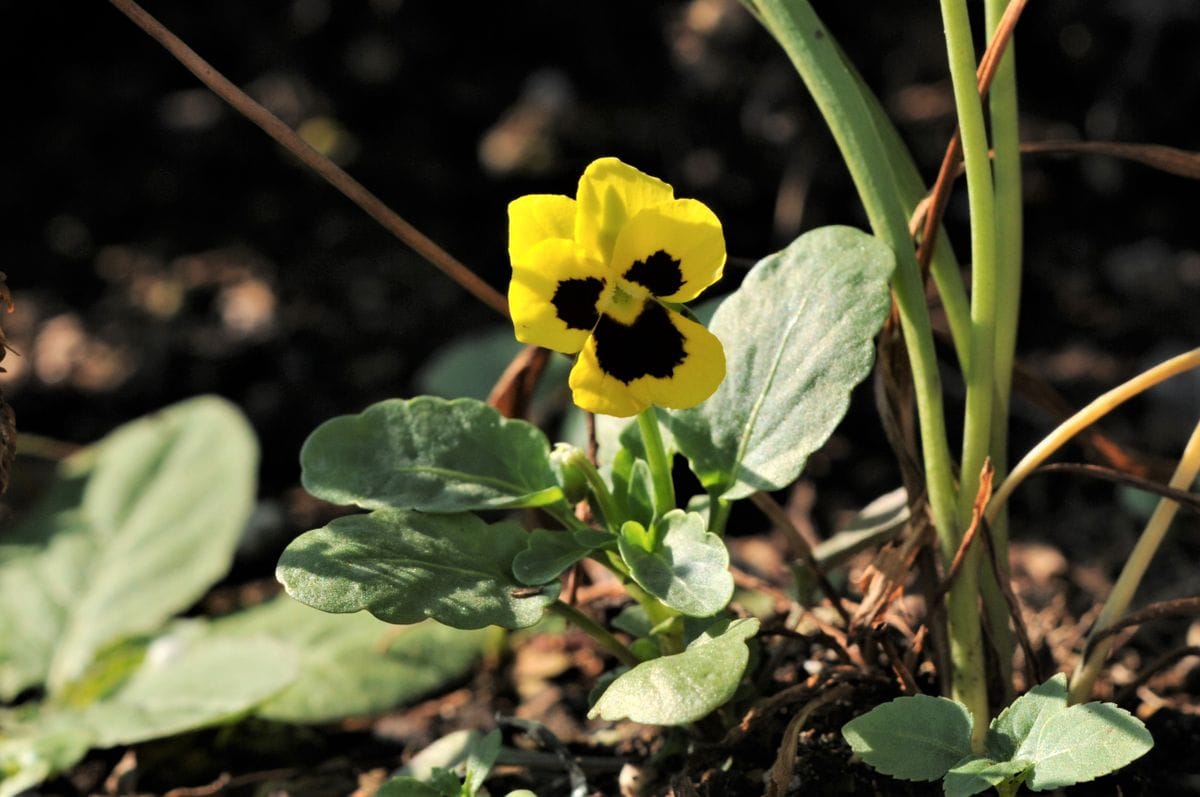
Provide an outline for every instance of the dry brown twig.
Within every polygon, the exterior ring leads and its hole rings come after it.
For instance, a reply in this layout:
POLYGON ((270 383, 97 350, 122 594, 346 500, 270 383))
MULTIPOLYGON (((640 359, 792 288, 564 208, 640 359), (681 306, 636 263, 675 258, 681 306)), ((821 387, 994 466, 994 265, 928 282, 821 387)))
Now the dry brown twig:
POLYGON ((317 151, 280 119, 241 90, 133 0, 109 0, 116 8, 167 50, 189 71, 218 96, 357 205, 390 232, 478 299, 505 317, 509 315, 507 299, 467 267, 414 227, 328 158, 317 151))

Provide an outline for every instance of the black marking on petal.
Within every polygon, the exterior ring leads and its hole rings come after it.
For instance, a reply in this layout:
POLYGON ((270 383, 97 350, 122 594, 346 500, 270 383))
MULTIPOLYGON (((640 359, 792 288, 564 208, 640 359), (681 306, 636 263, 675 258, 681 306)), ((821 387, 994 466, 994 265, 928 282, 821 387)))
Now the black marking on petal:
POLYGON ((653 294, 660 297, 674 295, 685 283, 680 266, 681 261, 674 258, 664 250, 659 250, 642 261, 637 261, 624 273, 624 279, 637 283, 645 287, 653 294))
POLYGON ((683 336, 670 319, 668 310, 653 300, 648 300, 636 320, 628 327, 602 313, 593 333, 597 360, 602 371, 626 384, 641 377, 671 378, 676 367, 686 359, 683 336))
POLYGON ((555 308, 557 317, 570 329, 591 330, 596 324, 598 317, 596 305, 605 284, 601 278, 590 277, 564 280, 559 282, 551 302, 555 308))

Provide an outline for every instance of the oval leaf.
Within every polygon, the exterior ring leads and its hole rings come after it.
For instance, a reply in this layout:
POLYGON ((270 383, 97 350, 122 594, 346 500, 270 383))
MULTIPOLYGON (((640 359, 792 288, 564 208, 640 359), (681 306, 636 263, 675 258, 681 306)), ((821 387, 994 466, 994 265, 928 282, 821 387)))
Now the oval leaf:
POLYGON ((300 654, 298 676, 288 687, 256 708, 254 714, 273 721, 299 723, 324 723, 345 717, 379 712, 424 696, 465 675, 480 656, 488 635, 486 631, 462 631, 429 621, 401 629, 363 613, 348 616, 327 614, 283 596, 210 623, 206 638, 219 639, 266 636, 294 645, 300 654))
POLYGON ((295 647, 266 637, 184 640, 164 637, 153 644, 143 665, 118 692, 83 710, 80 723, 93 729, 96 747, 132 744, 213 725, 238 717, 286 687, 296 677, 299 653, 295 647))
POLYGON ((275 575, 293 598, 326 612, 343 613, 365 610, 389 623, 411 624, 429 617, 456 628, 473 629, 495 624, 510 629, 531 626, 541 618, 544 608, 557 597, 558 584, 531 595, 512 575, 512 559, 525 548, 527 533, 511 521, 489 525, 471 514, 431 515, 401 510, 382 509, 367 515, 354 515, 336 519, 327 527, 307 532, 292 542, 282 555, 275 575))
POLYGON ((747 664, 749 655, 746 640, 756 634, 760 623, 753 618, 732 621, 719 636, 702 635, 682 653, 658 658, 640 664, 615 679, 588 714, 589 718, 599 717, 611 721, 626 719, 646 724, 677 725, 697 721, 721 706, 733 696, 747 664))
POLYGON ((64 461, 44 502, 17 528, 5 531, 0 550, 0 604, 21 610, 0 613, 0 700, 44 680, 55 695, 84 672, 100 649, 122 638, 157 631, 170 617, 192 605, 228 570, 255 496, 258 449, 252 430, 236 406, 213 396, 186 401, 125 425, 64 461))
POLYGON ((971 716, 963 705, 946 698, 917 695, 898 698, 879 706, 847 723, 842 729, 843 736, 856 754, 874 769, 897 778, 915 781, 931 781, 941 779, 952 768, 971 754, 971 716))
POLYGON ((549 444, 542 432, 526 422, 504 419, 494 408, 474 399, 445 400, 424 395, 410 400, 387 400, 373 405, 360 414, 334 418, 321 425, 309 437, 301 452, 303 486, 313 495, 336 504, 353 504, 370 509, 389 507, 446 513, 473 510, 543 506, 563 500, 549 460, 549 444))
POLYGON ((895 265, 892 250, 874 238, 850 227, 826 227, 804 234, 783 251, 761 260, 715 314, 710 328, 724 344, 729 373, 714 395, 697 407, 668 414, 668 424, 681 451, 708 492, 731 499, 782 488, 797 478, 809 455, 825 442, 847 410, 850 391, 869 374, 874 354, 873 339, 891 306, 887 281, 895 265))
POLYGON ((1070 706, 1050 716, 1018 751, 1018 757, 1033 761, 1033 770, 1026 784, 1033 790, 1038 791, 1064 787, 1091 780, 1117 770, 1148 752, 1153 747, 1153 740, 1140 720, 1114 704, 1094 702, 1086 704, 1070 706))
POLYGON ((672 510, 659 521, 667 527, 661 546, 651 553, 623 534, 619 539, 619 550, 637 584, 671 608, 693 617, 708 617, 724 609, 733 595, 734 583, 730 570, 728 550, 718 535, 707 532, 704 517, 696 513, 686 513, 682 510, 672 510))
POLYGON ((956 764, 945 776, 943 787, 945 797, 969 797, 996 786, 1006 781, 1011 781, 1019 776, 1031 766, 1030 762, 1021 760, 1011 761, 995 761, 984 757, 972 756, 956 764))
POLYGON ((527 548, 516 555, 513 562, 513 574, 522 584, 535 585, 544 584, 556 578, 577 562, 587 556, 594 548, 587 545, 581 545, 574 534, 566 531, 554 531, 539 529, 528 534, 527 548))
POLYGON ((1019 697, 993 720, 987 732, 987 753, 996 760, 1006 760, 1018 755, 1022 757, 1031 749, 1043 726, 1051 717, 1067 708, 1068 700, 1068 683, 1066 674, 1060 673, 1019 697))

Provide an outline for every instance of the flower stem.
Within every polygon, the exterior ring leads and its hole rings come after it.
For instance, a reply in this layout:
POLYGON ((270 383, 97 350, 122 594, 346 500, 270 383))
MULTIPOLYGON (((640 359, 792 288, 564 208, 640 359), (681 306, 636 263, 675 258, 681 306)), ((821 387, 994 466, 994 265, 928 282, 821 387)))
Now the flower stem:
MULTIPOLYGON (((994 361, 993 372, 995 383, 990 452, 998 484, 1007 474, 1009 407, 1019 312, 1022 272, 1023 206, 1014 43, 1010 40, 994 78, 988 95, 996 210, 996 307, 994 361)), ((984 605, 997 651, 1001 677, 1007 691, 1011 690, 1011 656, 1006 654, 1013 649, 1008 607, 989 567, 982 571, 984 605)), ((1007 512, 1001 510, 990 530, 1001 575, 1007 578, 1009 571, 1007 512)), ((1008 5, 1008 0, 985 0, 987 36, 991 39, 1008 5)))
POLYGON ((670 461, 668 460, 662 438, 657 415, 652 405, 638 414, 637 420, 654 486, 654 509, 656 518, 660 518, 676 507, 674 487, 670 461))
MULTIPOLYGON (((1100 632, 1111 625, 1126 611, 1148 567, 1179 507, 1178 502, 1162 497, 1124 566, 1088 638, 1089 643, 1100 632)), ((1069 690, 1069 702, 1075 704, 1087 699, 1094 681, 1111 651, 1113 640, 1110 636, 1093 646, 1085 645, 1086 658, 1081 658, 1072 677, 1069 690)), ((1198 423, 1187 444, 1180 462, 1168 485, 1174 489, 1187 491, 1195 481, 1200 470, 1200 423, 1198 423)))
MULTIPOLYGON (((966 374, 966 396, 957 521, 957 528, 964 531, 970 523, 981 471, 991 444, 995 323, 997 294, 995 206, 987 133, 976 78, 976 59, 965 0, 940 0, 966 172, 971 225, 972 270, 970 356, 966 374)), ((982 636, 977 606, 979 598, 979 565, 982 548, 973 546, 947 598, 952 663, 954 669, 952 697, 967 706, 974 717, 972 744, 977 752, 981 751, 990 718, 984 665, 982 636)))
POLYGON ((576 608, 560 600, 556 600, 547 609, 564 618, 586 633, 602 647, 611 653, 623 663, 631 667, 637 666, 641 662, 631 650, 612 634, 576 608))
POLYGON ((871 109, 852 71, 848 68, 837 45, 807 0, 753 0, 759 19, 782 46, 811 93, 837 143, 850 172, 874 233, 893 249, 898 261, 892 284, 912 369, 929 499, 935 526, 944 549, 955 550, 955 487, 945 424, 941 386, 924 288, 907 227, 908 222, 887 149, 874 122, 871 109))

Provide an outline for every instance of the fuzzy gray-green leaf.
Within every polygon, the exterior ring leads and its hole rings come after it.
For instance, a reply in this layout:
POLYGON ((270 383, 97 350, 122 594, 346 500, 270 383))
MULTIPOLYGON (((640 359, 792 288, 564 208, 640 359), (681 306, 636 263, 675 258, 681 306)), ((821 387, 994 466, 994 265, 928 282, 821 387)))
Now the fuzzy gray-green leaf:
POLYGON ((938 780, 971 753, 971 717, 965 706, 946 698, 916 695, 899 698, 879 706, 847 723, 842 729, 842 734, 855 753, 876 770, 900 779, 919 781, 938 780))
POLYGON ((1017 777, 1031 766, 1030 762, 1022 760, 1012 761, 995 761, 988 758, 972 755, 957 764, 947 772, 943 782, 944 797, 969 797, 1017 777))
POLYGON ((512 521, 488 525, 472 514, 432 515, 402 510, 382 509, 367 515, 354 515, 335 519, 329 526, 302 534, 282 553, 276 573, 290 595, 304 603, 327 612, 342 613, 366 610, 388 623, 411 624, 429 617, 456 628, 471 629, 494 625, 515 629, 534 625, 557 594, 557 583, 532 594, 512 574, 512 560, 525 548, 527 533, 512 521))
POLYGON ((680 725, 699 720, 724 704, 733 696, 750 657, 746 641, 756 633, 760 623, 753 618, 733 621, 720 633, 701 636, 683 652, 646 661, 619 676, 604 692, 589 713, 589 717, 614 721, 626 718, 636 722, 659 725, 680 725))
POLYGON ((1033 770, 1026 784, 1034 791, 1054 789, 1092 780, 1119 769, 1148 752, 1153 747, 1153 740, 1140 720, 1114 704, 1094 702, 1086 704, 1070 706, 1048 718, 1018 749, 1016 757, 1033 761, 1033 770))
POLYGON ((430 621, 406 627, 391 626, 365 613, 349 615, 329 615, 281 595, 267 603, 217 619, 208 626, 207 639, 225 639, 264 635, 295 646, 300 653, 296 680, 254 710, 256 715, 273 721, 299 723, 329 722, 348 716, 377 713, 419 698, 466 674, 481 654, 488 632, 453 629, 430 621))
POLYGON ((847 410, 851 390, 869 374, 874 354, 873 340, 890 306, 888 280, 895 263, 891 250, 873 237, 850 227, 826 227, 804 234, 784 250, 759 262, 736 291, 717 310, 710 327, 726 348, 727 377, 711 398, 694 408, 668 414, 668 423, 678 446, 707 490, 730 499, 744 497, 756 491, 781 489, 797 477, 810 454, 825 442, 847 410))
POLYGON ((651 553, 623 534, 619 540, 620 552, 637 584, 673 609, 693 617, 707 617, 715 614, 727 605, 733 594, 734 584, 729 568, 728 551, 720 537, 707 531, 704 518, 698 514, 673 509, 659 521, 667 528, 660 547, 651 553))
POLYGON ((519 582, 530 585, 539 585, 544 584, 556 578, 592 551, 593 547, 581 544, 571 532, 537 529, 528 534, 527 547, 516 555, 513 562, 513 573, 519 582))
POLYGON ((389 507, 442 513, 501 508, 544 506, 563 500, 549 458, 549 444, 542 432, 526 422, 505 419, 493 408, 475 399, 446 400, 423 395, 410 400, 387 400, 373 405, 360 414, 338 417, 325 422, 310 435, 301 452, 303 485, 312 495, 337 504, 353 504, 370 509, 389 507))
POLYGON ((0 700, 45 680, 54 694, 82 675, 99 649, 133 635, 155 632, 174 614, 187 608, 227 571, 254 499, 258 452, 253 432, 236 407, 213 396, 186 401, 125 425, 64 461, 45 501, 19 527, 4 531, 0 554, 0 700))
POLYGON ((1040 732, 1042 725, 1053 716, 1067 708, 1068 694, 1067 675, 1059 673, 1018 698, 992 721, 987 734, 987 749, 990 756, 997 760, 1007 760, 1017 754, 1019 749, 1025 751, 1040 732))

